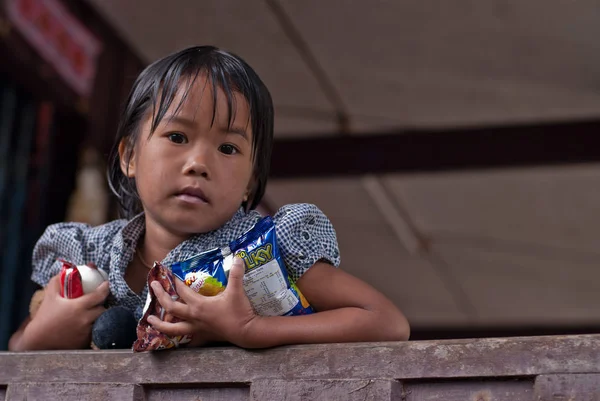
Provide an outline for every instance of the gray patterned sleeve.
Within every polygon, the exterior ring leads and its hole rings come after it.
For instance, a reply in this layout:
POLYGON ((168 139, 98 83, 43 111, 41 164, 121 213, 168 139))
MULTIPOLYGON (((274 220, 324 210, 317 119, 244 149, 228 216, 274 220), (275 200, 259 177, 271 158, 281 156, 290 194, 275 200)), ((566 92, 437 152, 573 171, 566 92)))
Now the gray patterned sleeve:
POLYGON ((276 227, 277 241, 289 273, 293 280, 297 280, 311 267, 320 260, 327 262, 334 266, 338 267, 340 263, 340 255, 335 231, 330 221, 317 206, 309 204, 291 204, 283 207, 275 214, 274 219, 276 227))
POLYGON ((75 264, 81 265, 90 262, 98 263, 99 252, 104 245, 102 241, 110 231, 110 224, 93 228, 86 224, 80 223, 60 223, 49 226, 33 248, 31 280, 44 287, 52 277, 60 272, 61 265, 58 259, 64 259, 75 264))

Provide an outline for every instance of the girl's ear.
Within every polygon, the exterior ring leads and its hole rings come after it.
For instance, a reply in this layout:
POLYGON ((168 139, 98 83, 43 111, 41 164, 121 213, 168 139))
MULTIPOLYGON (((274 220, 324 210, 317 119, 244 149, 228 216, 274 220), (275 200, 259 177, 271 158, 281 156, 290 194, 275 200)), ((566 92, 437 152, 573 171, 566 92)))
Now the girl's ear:
POLYGON ((257 183, 257 179, 255 175, 253 173, 253 176, 248 184, 243 200, 245 201, 243 202, 248 202, 248 201, 254 190, 257 183))
POLYGON ((135 174, 134 149, 130 146, 128 142, 128 138, 124 138, 120 141, 118 150, 119 154, 120 162, 120 166, 121 170, 126 177, 130 178, 134 178, 135 174))

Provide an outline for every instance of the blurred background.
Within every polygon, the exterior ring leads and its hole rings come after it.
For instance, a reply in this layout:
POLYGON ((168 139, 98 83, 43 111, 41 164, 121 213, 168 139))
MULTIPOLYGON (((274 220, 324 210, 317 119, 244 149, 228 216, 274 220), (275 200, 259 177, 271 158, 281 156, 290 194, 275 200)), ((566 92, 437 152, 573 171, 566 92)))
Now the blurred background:
POLYGON ((600 331, 600 274, 598 267, 600 150, 600 9, 595 1, 456 0, 451 2, 368 0, 272 0, 254 1, 232 0, 0 0, 0 310, 0 349, 5 349, 9 336, 27 314, 33 287, 29 279, 32 246, 48 224, 71 219, 97 225, 116 217, 116 206, 103 179, 106 161, 117 126, 119 110, 135 77, 147 63, 189 45, 212 44, 240 55, 254 67, 270 89, 276 106, 274 155, 271 178, 261 210, 270 214, 286 203, 314 202, 330 217, 338 233, 343 268, 380 289, 403 310, 411 322, 414 339, 578 333, 600 331))

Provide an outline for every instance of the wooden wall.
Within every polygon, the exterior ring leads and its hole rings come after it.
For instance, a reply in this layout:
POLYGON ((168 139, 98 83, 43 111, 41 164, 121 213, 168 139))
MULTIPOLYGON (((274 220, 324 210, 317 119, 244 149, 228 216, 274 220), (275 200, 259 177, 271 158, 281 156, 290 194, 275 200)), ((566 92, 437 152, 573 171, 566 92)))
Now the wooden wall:
POLYGON ((393 343, 368 343, 296 346, 259 351, 247 351, 236 348, 216 348, 135 354, 130 351, 97 351, 0 353, 0 399, 12 400, 175 400, 182 401, 259 400, 263 401, 280 400, 296 401, 323 400, 357 401, 372 400, 422 401, 427 400, 462 401, 534 401, 600 400, 600 335, 554 337, 526 337, 506 339, 453 340, 393 343))

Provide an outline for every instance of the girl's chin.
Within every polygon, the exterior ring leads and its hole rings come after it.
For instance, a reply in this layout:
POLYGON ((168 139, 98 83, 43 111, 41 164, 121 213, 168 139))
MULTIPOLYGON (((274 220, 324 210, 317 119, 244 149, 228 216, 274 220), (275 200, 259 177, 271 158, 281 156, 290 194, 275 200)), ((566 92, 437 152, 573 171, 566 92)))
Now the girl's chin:
POLYGON ((216 210, 208 205, 191 208, 178 208, 167 214, 161 213, 161 210, 157 210, 158 213, 146 213, 146 219, 150 218, 156 222, 159 226, 163 226, 167 231, 181 235, 190 235, 201 234, 213 231, 223 226, 235 213, 227 213, 216 210), (151 218, 152 214, 157 218, 151 218))
POLYGON ((196 215, 194 219, 191 218, 175 219, 168 224, 173 229, 169 231, 179 232, 185 235, 190 235, 201 234, 209 232, 218 228, 223 225, 217 222, 213 222, 211 218, 199 220, 196 215))

